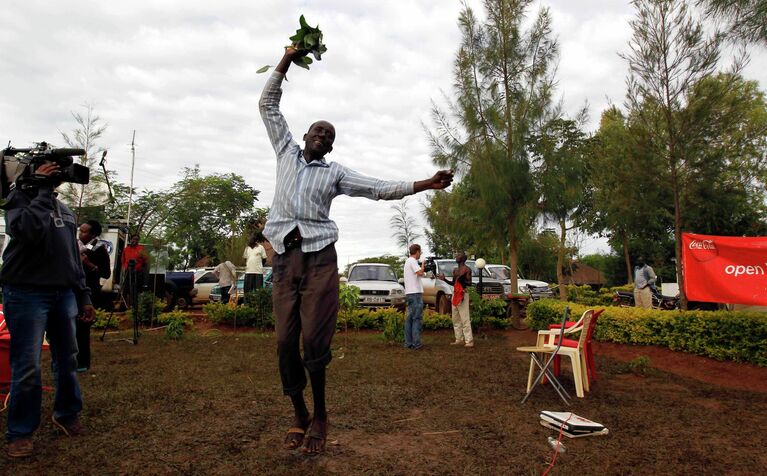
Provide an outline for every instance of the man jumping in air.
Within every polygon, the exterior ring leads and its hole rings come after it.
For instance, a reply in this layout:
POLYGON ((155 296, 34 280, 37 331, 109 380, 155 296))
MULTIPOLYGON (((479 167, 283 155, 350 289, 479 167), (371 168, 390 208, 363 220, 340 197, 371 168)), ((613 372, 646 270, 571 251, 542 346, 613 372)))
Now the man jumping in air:
POLYGON ((453 177, 452 171, 439 171, 431 178, 416 182, 384 181, 366 176, 333 162, 326 162, 324 156, 333 150, 335 127, 327 121, 315 121, 303 136, 304 146, 303 151, 294 139, 279 108, 282 81, 293 59, 303 54, 290 46, 266 84, 259 103, 261 115, 277 157, 277 176, 275 196, 264 232, 276 252, 273 262, 273 297, 280 373, 284 394, 290 396, 295 412, 294 422, 285 439, 285 448, 295 449, 303 445, 303 453, 318 454, 324 450, 328 431, 328 417, 325 404, 326 368, 331 359, 331 341, 336 327, 339 285, 336 251, 334 245, 338 238, 338 227, 329 217, 329 208, 334 197, 341 194, 372 199, 396 200, 420 191, 444 189, 450 185, 453 177), (303 394, 307 381, 304 366, 308 372, 313 394, 314 416, 310 416, 303 394), (303 333, 303 360, 300 354, 300 340, 303 333))

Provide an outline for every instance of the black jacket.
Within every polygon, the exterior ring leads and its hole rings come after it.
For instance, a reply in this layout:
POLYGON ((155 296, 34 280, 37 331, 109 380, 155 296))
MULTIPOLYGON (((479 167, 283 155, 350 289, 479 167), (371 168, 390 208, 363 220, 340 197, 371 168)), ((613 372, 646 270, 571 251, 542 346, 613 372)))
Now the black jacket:
POLYGON ((86 284, 77 241, 77 225, 74 214, 67 206, 56 199, 51 186, 42 186, 36 191, 24 191, 17 189, 11 192, 5 206, 6 234, 11 238, 3 256, 3 264, 0 270, 0 283, 4 284, 54 289, 63 289, 70 288, 74 291, 79 307, 91 303, 90 292, 86 284))
POLYGON ((90 262, 99 268, 93 272, 85 267, 84 268, 86 279, 86 283, 93 295, 101 289, 100 278, 108 279, 111 275, 109 254, 105 245, 103 242, 96 240, 94 246, 90 249, 85 250, 85 254, 90 262))

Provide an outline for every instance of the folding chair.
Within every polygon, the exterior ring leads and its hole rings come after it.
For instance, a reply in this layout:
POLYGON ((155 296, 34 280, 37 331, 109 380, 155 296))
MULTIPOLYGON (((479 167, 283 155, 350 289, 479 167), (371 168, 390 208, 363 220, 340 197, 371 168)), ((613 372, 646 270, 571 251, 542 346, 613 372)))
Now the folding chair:
POLYGON ((568 319, 570 311, 569 307, 565 307, 563 319, 555 347, 539 345, 524 347, 518 347, 517 351, 529 353, 531 360, 530 369, 528 377, 527 392, 520 403, 525 403, 535 388, 541 381, 544 376, 548 378, 552 386, 566 405, 570 405, 569 400, 570 396, 556 377, 550 368, 555 358, 558 354, 561 348, 564 334, 566 329, 565 325, 568 319), (534 366, 537 366, 540 371, 533 381, 534 366), (549 358, 544 362, 545 358, 537 356, 540 354, 548 354, 549 358))

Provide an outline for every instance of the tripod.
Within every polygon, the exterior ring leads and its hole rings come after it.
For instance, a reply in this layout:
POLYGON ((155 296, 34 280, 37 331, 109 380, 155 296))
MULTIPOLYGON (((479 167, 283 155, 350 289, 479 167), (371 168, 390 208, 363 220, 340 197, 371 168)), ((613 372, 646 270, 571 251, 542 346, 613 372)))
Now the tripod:
MULTIPOLYGON (((126 339, 135 345, 138 343, 139 331, 138 318, 138 295, 136 273, 135 267, 136 261, 132 259, 128 261, 128 272, 121 275, 120 292, 120 301, 127 305, 123 291, 123 286, 126 280, 128 281, 129 299, 132 311, 133 329, 133 340, 126 339)), ((107 322, 105 326, 100 341, 104 341, 105 335, 114 314, 114 305, 113 305, 107 322)))

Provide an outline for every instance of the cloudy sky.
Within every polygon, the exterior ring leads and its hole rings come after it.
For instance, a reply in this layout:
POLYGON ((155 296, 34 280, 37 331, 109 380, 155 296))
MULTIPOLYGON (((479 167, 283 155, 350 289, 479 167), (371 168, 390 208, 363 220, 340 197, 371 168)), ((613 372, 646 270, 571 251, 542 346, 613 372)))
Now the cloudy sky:
MULTIPOLYGON (((451 91, 452 63, 459 41, 457 18, 462 4, 457 0, 260 0, 256 1, 134 0, 130 2, 5 0, 0 19, 0 142, 23 146, 43 139, 61 146, 60 131, 70 131, 75 125, 69 111, 82 111, 82 104, 89 103, 109 126, 101 144, 109 149, 108 164, 126 184, 130 175, 130 138, 135 128, 137 147, 135 185, 140 189, 163 189, 178 179, 182 167, 199 164, 204 173, 238 173, 261 192, 260 207, 272 204, 276 163, 256 108, 266 75, 254 73, 263 65, 276 63, 302 15, 323 30, 329 53, 308 72, 294 67, 284 88, 282 109, 294 133, 300 136, 315 119, 326 119, 336 124, 337 138, 330 159, 370 175, 395 180, 420 180, 435 173, 422 123, 429 123, 430 102, 451 91)), ((626 65, 617 55, 626 49, 632 8, 626 0, 548 0, 534 6, 550 6, 560 44, 559 91, 567 111, 573 112, 588 103, 593 129, 607 103, 623 103, 626 65)), ((330 214, 342 230, 337 244, 340 266, 362 257, 398 252, 389 225, 392 203, 338 197, 330 214)), ((755 50, 745 76, 767 85, 767 53, 755 50)), ((410 212, 421 219, 423 195, 410 200, 410 212)), ((601 240, 587 240, 584 252, 606 248, 601 240)), ((473 0, 468 3, 479 9, 480 2, 473 0)))

